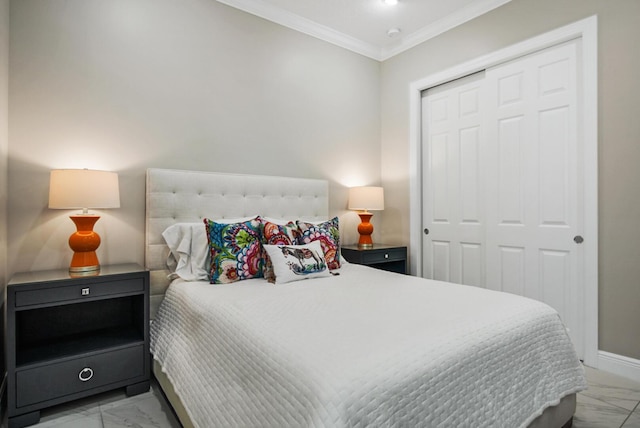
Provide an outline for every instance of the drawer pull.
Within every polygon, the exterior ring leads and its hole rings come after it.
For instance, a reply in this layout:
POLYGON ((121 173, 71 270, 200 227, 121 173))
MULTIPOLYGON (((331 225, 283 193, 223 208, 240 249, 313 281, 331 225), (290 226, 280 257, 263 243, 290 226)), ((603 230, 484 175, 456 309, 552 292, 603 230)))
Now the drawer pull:
POLYGON ((389 257, 389 256, 386 252, 384 255, 385 260, 386 259, 390 258, 389 257))
POLYGON ((86 367, 81 370, 78 376, 80 380, 80 381, 85 382, 91 379, 92 378, 94 373, 92 369, 88 367, 86 367))

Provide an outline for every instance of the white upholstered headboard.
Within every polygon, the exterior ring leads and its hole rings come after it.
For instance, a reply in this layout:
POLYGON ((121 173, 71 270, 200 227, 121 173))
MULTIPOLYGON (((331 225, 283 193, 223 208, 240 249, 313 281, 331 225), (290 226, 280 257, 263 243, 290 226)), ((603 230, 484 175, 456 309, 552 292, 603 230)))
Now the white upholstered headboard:
POLYGON ((328 216, 328 184, 326 180, 233 174, 161 169, 148 169, 146 183, 146 200, 145 267, 150 271, 151 281, 151 306, 153 315, 160 302, 169 283, 166 262, 169 251, 162 236, 162 232, 170 225, 182 222, 192 223, 201 221, 205 218, 217 219, 226 218, 235 218, 256 215, 285 219, 299 219, 311 221, 325 220, 328 216))

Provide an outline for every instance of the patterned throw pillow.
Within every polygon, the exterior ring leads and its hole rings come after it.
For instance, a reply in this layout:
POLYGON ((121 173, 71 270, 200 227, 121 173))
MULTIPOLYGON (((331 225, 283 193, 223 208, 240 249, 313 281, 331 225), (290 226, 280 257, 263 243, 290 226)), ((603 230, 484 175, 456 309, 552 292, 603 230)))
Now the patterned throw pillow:
POLYGON ((261 240, 261 224, 257 216, 255 219, 237 223, 227 224, 218 223, 204 218, 211 255, 210 280, 211 284, 230 283, 245 279, 263 277, 263 262, 261 240))
POLYGON ((330 276, 323 254, 321 242, 315 241, 308 244, 302 245, 264 245, 265 250, 272 261, 276 284, 281 284, 299 280, 326 276, 330 276))
POLYGON ((339 223, 338 216, 323 223, 317 224, 309 223, 298 220, 297 224, 300 230, 301 235, 298 239, 298 244, 304 244, 316 241, 320 241, 328 267, 332 270, 340 268, 340 242, 339 223))
MULTIPOLYGON (((263 218, 259 218, 262 225, 262 245, 291 245, 295 244, 297 239, 300 235, 298 227, 293 221, 289 222, 284 225, 273 223, 263 218)), ((274 283, 275 281, 275 277, 271 260, 267 252, 265 250, 264 257, 264 266, 263 275, 269 282, 274 283)))

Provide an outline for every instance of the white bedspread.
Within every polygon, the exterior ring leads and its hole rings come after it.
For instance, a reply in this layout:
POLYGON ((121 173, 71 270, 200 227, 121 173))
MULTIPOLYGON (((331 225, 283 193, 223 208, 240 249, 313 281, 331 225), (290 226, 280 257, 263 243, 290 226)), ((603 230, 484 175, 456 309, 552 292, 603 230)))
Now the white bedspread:
POLYGON ((212 285, 202 282, 174 282, 170 287, 151 330, 152 352, 169 377, 193 421, 200 427, 363 427, 367 426, 436 427, 525 427, 548 406, 557 404, 564 396, 587 388, 582 368, 557 313, 545 304, 504 293, 399 275, 356 265, 345 265, 340 275, 275 286, 261 279, 228 285, 212 285))

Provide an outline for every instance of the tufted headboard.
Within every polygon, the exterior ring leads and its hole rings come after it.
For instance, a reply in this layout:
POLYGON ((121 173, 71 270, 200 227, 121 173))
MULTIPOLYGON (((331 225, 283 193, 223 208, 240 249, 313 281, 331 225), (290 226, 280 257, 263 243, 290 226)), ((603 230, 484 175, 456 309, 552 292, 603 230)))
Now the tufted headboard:
POLYGON ((148 169, 146 178, 145 257, 145 267, 150 271, 151 283, 151 312, 153 317, 169 283, 166 262, 169 252, 161 233, 170 225, 182 222, 191 223, 201 221, 205 218, 217 219, 243 217, 257 215, 285 219, 299 219, 311 221, 325 220, 328 216, 328 184, 326 180, 249 175, 161 169, 148 169))

